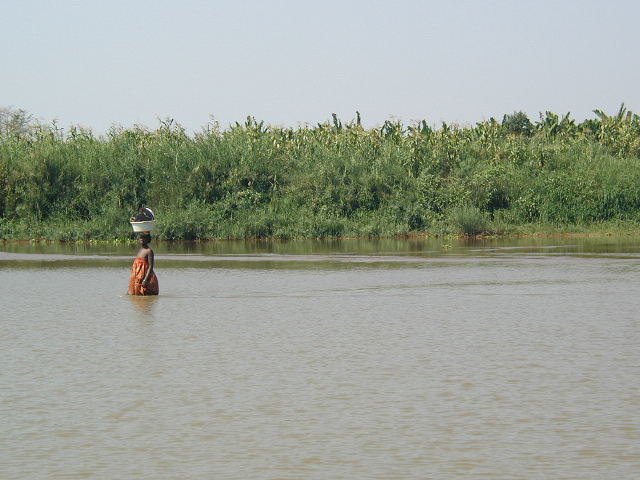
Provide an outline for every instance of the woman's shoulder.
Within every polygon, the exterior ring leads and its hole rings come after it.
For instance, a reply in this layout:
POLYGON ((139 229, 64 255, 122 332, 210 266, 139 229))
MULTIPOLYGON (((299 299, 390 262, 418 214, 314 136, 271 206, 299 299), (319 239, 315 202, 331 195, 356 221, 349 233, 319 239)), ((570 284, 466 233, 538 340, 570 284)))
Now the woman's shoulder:
POLYGON ((153 255, 153 250, 150 248, 141 248, 136 256, 138 257, 136 258, 146 258, 151 255, 153 255))

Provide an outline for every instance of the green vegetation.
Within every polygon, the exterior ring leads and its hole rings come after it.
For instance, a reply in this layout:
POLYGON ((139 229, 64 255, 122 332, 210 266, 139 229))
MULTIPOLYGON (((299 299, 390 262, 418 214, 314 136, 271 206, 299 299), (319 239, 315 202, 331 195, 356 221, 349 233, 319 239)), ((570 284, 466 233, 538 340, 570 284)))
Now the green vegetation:
POLYGON ((434 129, 424 121, 408 126, 388 121, 378 128, 364 129, 359 117, 345 124, 334 115, 330 122, 296 129, 271 127, 250 117, 246 121, 223 130, 214 123, 191 137, 173 121, 163 121, 157 130, 115 128, 99 138, 86 129, 35 125, 24 111, 0 110, 0 239, 99 240, 131 238, 128 220, 140 204, 151 206, 157 214, 157 237, 165 239, 203 239, 207 238, 381 236, 420 234, 461 235, 578 231, 636 230, 640 223, 640 118, 622 107, 616 116, 594 111, 596 117, 580 123, 547 111, 536 123, 521 112, 505 115, 501 123, 493 119, 466 127, 444 124, 434 129))

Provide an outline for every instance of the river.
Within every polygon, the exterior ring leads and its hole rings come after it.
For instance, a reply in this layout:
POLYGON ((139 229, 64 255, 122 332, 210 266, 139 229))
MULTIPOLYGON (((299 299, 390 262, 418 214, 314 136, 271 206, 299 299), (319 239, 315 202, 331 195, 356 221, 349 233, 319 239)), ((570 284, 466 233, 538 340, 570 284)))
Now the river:
POLYGON ((640 237, 573 238, 498 240, 414 239, 268 242, 153 243, 160 286, 159 297, 124 296, 135 245, 0 244, 0 479, 463 479, 635 479, 640 471, 640 237))

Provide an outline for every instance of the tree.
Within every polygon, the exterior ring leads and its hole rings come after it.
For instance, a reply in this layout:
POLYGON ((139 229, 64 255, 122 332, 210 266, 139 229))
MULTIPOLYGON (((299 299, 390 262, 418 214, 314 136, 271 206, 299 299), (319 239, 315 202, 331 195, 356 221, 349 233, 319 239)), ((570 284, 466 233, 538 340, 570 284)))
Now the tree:
POLYGON ((6 138, 10 136, 24 136, 28 134, 35 123, 33 116, 23 109, 16 109, 12 107, 0 107, 0 138, 6 138))
POLYGON ((512 114, 505 114, 502 123, 502 127, 506 133, 511 134, 518 135, 531 136, 533 133, 534 127, 526 114, 523 111, 519 111, 512 114))

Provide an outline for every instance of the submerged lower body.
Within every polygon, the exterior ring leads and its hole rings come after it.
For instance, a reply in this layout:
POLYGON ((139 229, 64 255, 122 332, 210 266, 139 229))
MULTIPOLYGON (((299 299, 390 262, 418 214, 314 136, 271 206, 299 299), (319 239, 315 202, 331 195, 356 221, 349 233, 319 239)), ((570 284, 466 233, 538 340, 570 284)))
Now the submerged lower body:
POLYGON ((152 273, 146 286, 142 284, 149 268, 146 259, 135 258, 130 277, 128 289, 128 295, 135 295, 143 296, 152 295, 158 295, 159 291, 159 287, 158 280, 154 272, 152 273))

